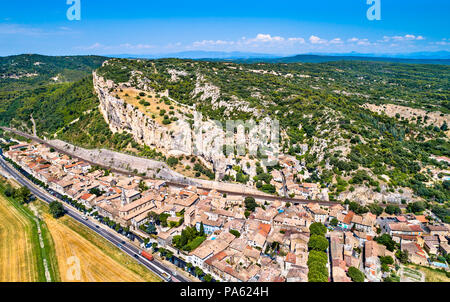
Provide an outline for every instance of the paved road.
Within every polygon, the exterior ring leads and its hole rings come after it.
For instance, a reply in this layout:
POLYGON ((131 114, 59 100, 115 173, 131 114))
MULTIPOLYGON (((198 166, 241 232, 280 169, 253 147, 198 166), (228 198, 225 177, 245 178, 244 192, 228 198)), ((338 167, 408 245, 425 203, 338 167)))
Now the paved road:
MULTIPOLYGON (((86 226, 109 241, 128 255, 135 258, 138 262, 144 265, 154 273, 167 282, 170 275, 170 281, 174 281, 189 282, 189 280, 181 275, 169 269, 155 259, 153 261, 149 261, 140 255, 140 250, 136 247, 130 244, 123 244, 124 240, 117 236, 117 235, 102 228, 90 220, 84 220, 79 212, 72 209, 63 203, 67 215, 86 226)), ((49 203, 57 199, 33 184, 24 176, 13 168, 0 156, 0 166, 12 176, 22 185, 28 187, 32 193, 45 202, 49 203)))

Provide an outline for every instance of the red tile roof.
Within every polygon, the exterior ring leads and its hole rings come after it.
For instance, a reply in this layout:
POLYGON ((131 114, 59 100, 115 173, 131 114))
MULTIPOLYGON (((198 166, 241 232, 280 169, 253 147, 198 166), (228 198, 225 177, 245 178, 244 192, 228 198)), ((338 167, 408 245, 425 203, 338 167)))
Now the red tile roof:
POLYGON ((347 215, 344 217, 343 222, 346 224, 350 224, 352 220, 354 215, 355 215, 355 213, 351 211, 349 211, 347 215))

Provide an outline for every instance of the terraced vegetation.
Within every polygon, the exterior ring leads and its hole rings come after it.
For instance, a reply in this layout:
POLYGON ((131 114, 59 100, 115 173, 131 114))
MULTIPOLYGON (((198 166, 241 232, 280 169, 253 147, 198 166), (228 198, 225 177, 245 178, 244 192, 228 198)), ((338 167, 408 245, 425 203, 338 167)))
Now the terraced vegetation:
POLYGON ((421 282, 423 277, 423 273, 419 271, 413 269, 409 267, 403 267, 402 269, 401 280, 405 282, 421 282))

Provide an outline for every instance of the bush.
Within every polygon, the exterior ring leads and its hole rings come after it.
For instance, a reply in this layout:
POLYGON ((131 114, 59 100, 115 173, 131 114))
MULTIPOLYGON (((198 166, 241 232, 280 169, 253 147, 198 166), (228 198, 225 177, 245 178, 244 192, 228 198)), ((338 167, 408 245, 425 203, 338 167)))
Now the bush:
POLYGON ((397 215, 401 213, 401 211, 399 207, 395 205, 388 205, 387 207, 386 205, 385 212, 388 214, 393 215, 393 214, 397 215))
POLYGON ((358 268, 351 266, 348 270, 348 274, 352 281, 357 282, 364 282, 365 277, 364 276, 363 272, 361 272, 358 268))
POLYGON ((239 238, 241 234, 236 230, 230 229, 230 231, 229 232, 235 236, 237 238, 239 238))
POLYGON ((338 219, 335 217, 333 217, 333 218, 330 222, 331 225, 333 226, 337 226, 338 224, 338 219))
POLYGON ((253 212, 258 206, 258 205, 255 200, 255 198, 251 197, 246 197, 244 201, 246 209, 251 212, 253 212))
POLYGON ((64 207, 63 206, 60 202, 54 201, 49 204, 50 208, 50 212, 54 218, 57 218, 62 217, 65 213, 64 207))

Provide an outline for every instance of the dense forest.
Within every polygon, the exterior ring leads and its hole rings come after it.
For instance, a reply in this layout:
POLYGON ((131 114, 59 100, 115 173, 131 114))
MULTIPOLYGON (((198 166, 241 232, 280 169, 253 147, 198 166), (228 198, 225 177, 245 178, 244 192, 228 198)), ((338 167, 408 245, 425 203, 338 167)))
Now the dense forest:
POLYGON ((18 55, 20 56, 0 57, 0 126, 12 126, 22 129, 33 129, 33 119, 36 126, 36 132, 41 135, 52 135, 61 128, 81 116, 82 113, 98 106, 98 101, 93 92, 91 72, 103 63, 106 58, 94 56, 78 56, 52 57, 37 55, 18 55))
POLYGON ((75 56, 53 57, 39 55, 33 54, 28 55, 21 55, 4 57, 0 57, 0 92, 5 91, 10 91, 27 90, 51 83, 56 83, 71 82, 80 80, 88 75, 95 69, 101 66, 106 59, 105 57, 93 56, 75 56))

